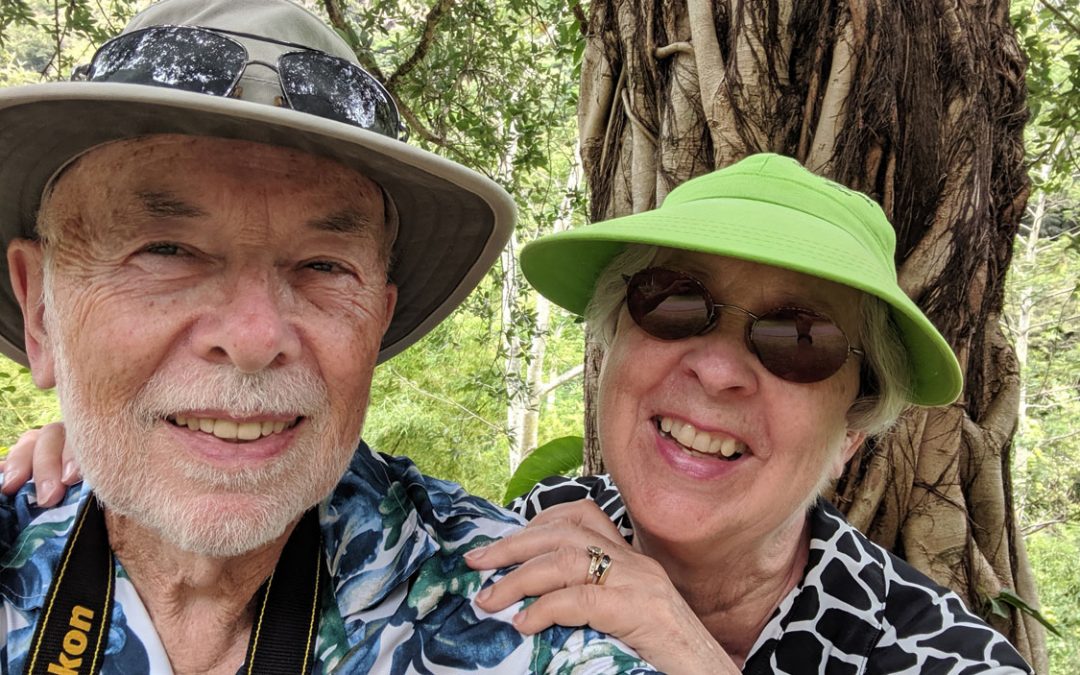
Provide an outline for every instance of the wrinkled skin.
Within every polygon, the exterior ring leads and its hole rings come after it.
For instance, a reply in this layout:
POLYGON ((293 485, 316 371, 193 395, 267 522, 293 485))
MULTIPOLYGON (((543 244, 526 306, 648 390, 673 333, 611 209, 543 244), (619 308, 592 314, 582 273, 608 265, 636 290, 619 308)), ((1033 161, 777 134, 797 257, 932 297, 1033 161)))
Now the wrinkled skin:
MULTIPOLYGON (((495 585, 481 603, 488 610, 501 608, 526 595, 543 595, 517 618, 517 626, 529 633, 553 624, 587 624, 623 639, 650 662, 667 673, 718 673, 738 670, 775 607, 800 579, 808 551, 807 508, 825 484, 837 475, 865 436, 848 428, 846 414, 857 393, 859 360, 850 357, 840 371, 825 380, 808 384, 787 383, 769 372, 745 345, 745 315, 726 313, 714 331, 684 340, 662 341, 647 335, 629 318, 624 307, 601 371, 598 420, 604 461, 623 496, 635 528, 634 544, 628 546, 594 504, 571 504, 542 513, 524 530, 469 558, 478 569, 523 562, 520 568, 495 585), (686 422, 716 438, 735 439, 744 454, 735 461, 688 451, 657 426, 664 417, 686 422), (604 586, 587 583, 588 545, 600 545, 613 561, 604 586)), ((655 264, 693 274, 704 282, 715 300, 762 313, 779 306, 800 306, 829 315, 857 343, 859 297, 857 291, 805 275, 755 263, 682 251, 664 250, 655 264)))

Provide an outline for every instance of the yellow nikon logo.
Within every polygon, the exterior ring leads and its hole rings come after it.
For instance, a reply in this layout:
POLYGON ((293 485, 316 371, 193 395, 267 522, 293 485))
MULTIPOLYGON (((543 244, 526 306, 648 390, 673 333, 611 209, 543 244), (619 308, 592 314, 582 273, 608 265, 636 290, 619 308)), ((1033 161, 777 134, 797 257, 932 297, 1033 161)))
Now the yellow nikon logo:
POLYGON ((48 666, 48 672, 57 675, 79 675, 79 669, 83 662, 82 656, 88 645, 88 635, 94 615, 94 611, 79 605, 73 607, 69 624, 71 628, 65 635, 63 641, 63 651, 59 657, 59 663, 51 662, 48 666))

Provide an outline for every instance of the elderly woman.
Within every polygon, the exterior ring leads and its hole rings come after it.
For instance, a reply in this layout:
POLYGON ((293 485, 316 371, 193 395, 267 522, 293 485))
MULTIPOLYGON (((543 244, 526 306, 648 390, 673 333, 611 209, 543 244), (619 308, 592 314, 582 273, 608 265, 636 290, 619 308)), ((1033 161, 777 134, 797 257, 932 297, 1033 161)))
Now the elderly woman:
POLYGON ((481 605, 494 612, 527 595, 542 596, 515 618, 516 626, 529 634, 553 624, 590 626, 620 637, 667 673, 916 673, 1031 672, 1007 641, 966 610, 961 600, 861 535, 820 495, 867 437, 883 433, 908 404, 944 405, 961 393, 961 369, 944 339, 896 283, 894 231, 878 206, 867 197, 810 173, 792 159, 763 153, 679 186, 658 209, 542 238, 524 249, 520 263, 528 280, 546 297, 585 318, 607 347, 599 381, 598 420, 601 449, 610 476, 548 480, 516 504, 527 517, 537 514, 526 530, 468 556, 475 568, 524 563, 487 592, 481 605))
MULTIPOLYGON (((476 569, 523 564, 480 596, 481 607, 495 612, 526 596, 541 596, 514 618, 518 629, 533 634, 553 624, 589 626, 621 638, 667 673, 1030 673, 1030 669, 1006 640, 965 609, 962 600, 862 536, 820 495, 867 437, 883 433, 907 405, 944 405, 958 397, 962 385, 959 365, 942 336, 896 284, 894 231, 871 199, 808 172, 792 159, 764 153, 683 184, 656 210, 548 236, 524 248, 521 263, 528 280, 548 298, 585 318, 607 347, 600 380, 598 431, 609 476, 549 479, 515 504, 532 522, 526 530, 466 556, 476 569)), ((59 427, 51 424, 41 439, 54 448, 35 456, 35 470, 58 486, 59 427)), ((18 478, 28 474, 29 454, 19 452, 18 478)))

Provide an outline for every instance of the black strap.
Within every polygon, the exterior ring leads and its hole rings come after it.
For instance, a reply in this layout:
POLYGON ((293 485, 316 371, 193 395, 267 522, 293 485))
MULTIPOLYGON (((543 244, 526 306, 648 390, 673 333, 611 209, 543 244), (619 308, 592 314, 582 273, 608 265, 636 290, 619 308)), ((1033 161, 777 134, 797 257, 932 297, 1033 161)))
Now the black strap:
MULTIPOLYGON (((47 595, 26 662, 25 675, 97 675, 102 669, 113 600, 115 562, 108 540, 103 511, 92 496, 77 513, 75 525, 63 552, 57 572, 47 595)), ((259 590, 255 598, 256 612, 244 665, 240 672, 246 675, 308 675, 314 668, 320 594, 328 578, 316 510, 311 508, 301 519, 286 544, 274 572, 259 590)))
POLYGON ((243 673, 247 675, 306 674, 312 672, 319 617, 318 612, 320 595, 329 576, 326 569, 316 509, 311 509, 304 515, 287 542, 273 574, 260 589, 256 597, 256 612, 243 673))
POLYGON ((75 523, 44 604, 41 618, 35 630, 31 650, 27 657, 25 672, 29 675, 47 674, 72 675, 95 674, 100 671, 111 614, 114 586, 114 557, 109 546, 103 513, 92 495, 77 514, 75 523))

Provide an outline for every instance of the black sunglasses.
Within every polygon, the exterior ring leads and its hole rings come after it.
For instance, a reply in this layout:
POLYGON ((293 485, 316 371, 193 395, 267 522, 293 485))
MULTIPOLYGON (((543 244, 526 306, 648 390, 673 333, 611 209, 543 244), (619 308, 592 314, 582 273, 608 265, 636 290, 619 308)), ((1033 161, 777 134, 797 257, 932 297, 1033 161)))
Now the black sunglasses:
POLYGON ((641 271, 627 278, 626 304, 631 317, 647 334, 663 340, 677 340, 705 334, 718 324, 721 309, 733 309, 751 318, 744 337, 747 345, 769 372, 785 380, 798 383, 809 383, 824 380, 837 372, 847 360, 849 353, 864 355, 862 350, 851 347, 844 332, 827 316, 814 311, 796 307, 780 307, 758 315, 737 306, 715 303, 703 283, 689 274, 654 266, 641 271))
POLYGON ((121 35, 105 43, 95 54, 90 64, 77 70, 73 79, 152 85, 223 97, 233 95, 248 64, 257 63, 277 72, 284 97, 283 103, 294 110, 345 123, 397 139, 404 139, 404 130, 394 101, 383 85, 360 67, 348 61, 302 45, 233 31, 190 26, 156 26, 121 35), (247 49, 229 35, 297 48, 279 56, 274 64, 251 59, 247 49))

